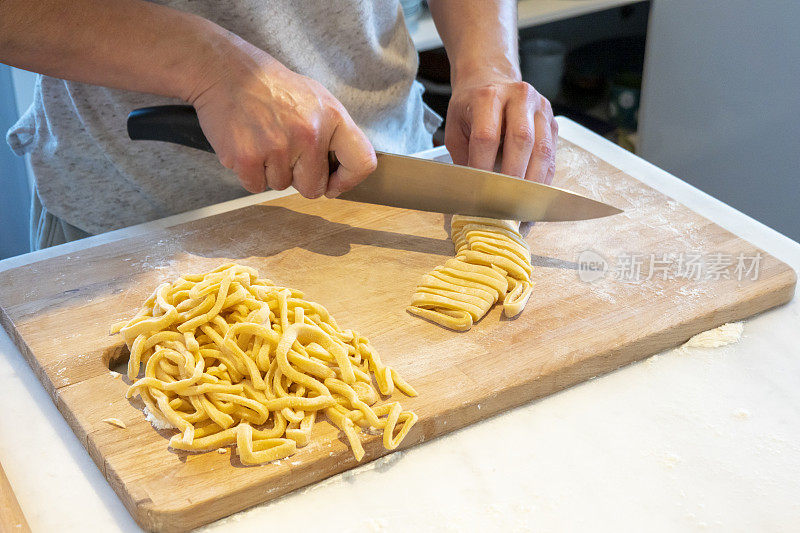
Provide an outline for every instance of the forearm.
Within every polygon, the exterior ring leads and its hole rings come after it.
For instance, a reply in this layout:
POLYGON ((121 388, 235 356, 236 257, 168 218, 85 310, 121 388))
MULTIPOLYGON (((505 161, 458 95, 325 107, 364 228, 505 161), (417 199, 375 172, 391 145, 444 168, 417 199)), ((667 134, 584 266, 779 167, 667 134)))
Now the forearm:
POLYGON ((493 170, 502 140, 501 173, 550 184, 555 174, 555 144, 558 128, 549 102, 529 84, 521 80, 519 65, 516 2, 512 0, 429 0, 432 15, 450 60, 452 93, 448 106, 445 131, 445 143, 454 162, 488 170, 493 170))
POLYGON ((515 0, 428 0, 434 22, 441 36, 451 64, 451 78, 454 85, 458 84, 461 79, 471 76, 475 71, 492 71, 507 78, 520 79, 517 36, 517 9, 515 0))
POLYGON ((54 77, 109 87, 176 97, 189 100, 198 92, 214 58, 221 55, 225 47, 234 46, 237 38, 222 28, 200 17, 140 0, 0 0, 0 62, 54 77))

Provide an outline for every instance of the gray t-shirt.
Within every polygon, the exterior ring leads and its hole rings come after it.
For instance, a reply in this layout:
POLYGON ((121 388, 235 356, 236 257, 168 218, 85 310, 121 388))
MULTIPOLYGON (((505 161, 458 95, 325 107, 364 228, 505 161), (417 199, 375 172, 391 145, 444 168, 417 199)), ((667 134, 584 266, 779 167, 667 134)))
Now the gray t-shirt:
MULTIPOLYGON (((176 99, 118 90, 38 76, 33 105, 8 133, 8 143, 17 154, 30 153, 38 194, 47 211, 86 232, 100 233, 246 195, 232 172, 222 166, 214 155, 167 143, 128 140, 125 127, 128 112, 139 107, 179 103, 176 99)), ((406 154, 431 147, 431 134, 442 120, 421 102, 422 86, 414 79, 419 62, 397 0, 338 0, 325 2, 288 0, 165 0, 159 3, 208 18, 266 51, 290 69, 317 80, 339 99, 378 150, 406 154)))

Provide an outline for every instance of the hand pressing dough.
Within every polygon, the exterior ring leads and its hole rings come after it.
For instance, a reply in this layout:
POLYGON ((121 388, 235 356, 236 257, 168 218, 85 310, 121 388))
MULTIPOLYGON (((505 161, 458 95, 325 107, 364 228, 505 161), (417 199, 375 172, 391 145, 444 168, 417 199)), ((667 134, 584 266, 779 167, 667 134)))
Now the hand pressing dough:
POLYGON ((519 232, 519 223, 514 221, 454 215, 451 224, 451 234, 457 256, 425 275, 414 293, 411 305, 406 309, 411 313, 451 329, 459 331, 469 330, 473 324, 483 317, 495 303, 502 302, 504 314, 508 317, 514 317, 523 310, 532 292, 530 252, 529 247, 519 232))

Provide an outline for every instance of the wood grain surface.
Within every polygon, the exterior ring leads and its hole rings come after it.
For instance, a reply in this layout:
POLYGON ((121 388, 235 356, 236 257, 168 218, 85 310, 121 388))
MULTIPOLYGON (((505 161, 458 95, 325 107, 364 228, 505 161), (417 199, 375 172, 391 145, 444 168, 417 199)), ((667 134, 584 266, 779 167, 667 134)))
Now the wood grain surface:
POLYGON ((31 531, 26 519, 18 502, 9 481, 1 464, 0 465, 0 533, 27 533, 31 531))
MULTIPOLYGON (((525 311, 515 320, 504 319, 497 307, 467 333, 453 333, 404 312, 419 277, 453 255, 444 215, 324 199, 312 201, 291 196, 58 257, 0 273, 0 319, 82 443, 139 524, 150 530, 177 531, 190 529, 357 466, 341 434, 324 420, 316 425, 313 442, 288 459, 257 467, 245 467, 231 454, 175 452, 166 446, 170 431, 156 431, 144 420, 139 402, 125 400, 127 381, 108 372, 125 354, 120 336, 108 336, 109 325, 132 315, 158 283, 185 273, 201 272, 231 260, 255 267, 274 282, 303 290, 307 298, 325 305, 341 325, 367 335, 387 365, 394 366, 420 393, 417 398, 394 397, 421 417, 401 447, 411 446, 679 344, 695 334, 787 302, 793 294, 796 277, 792 268, 579 148, 561 140, 555 184, 620 207, 626 213, 592 221, 536 224, 526 236, 532 248, 534 293, 525 311), (592 284, 578 278, 577 257, 605 260, 609 270, 592 284), (673 267, 697 254, 706 264, 698 279, 665 271, 664 253, 673 267), (740 279, 735 270, 737 258, 758 256, 758 271, 740 279), (713 273, 720 257, 731 261, 726 275, 713 273), (118 417, 128 425, 124 430, 102 422, 107 417, 118 417)), ((385 453, 377 436, 365 436, 366 462, 385 453)))

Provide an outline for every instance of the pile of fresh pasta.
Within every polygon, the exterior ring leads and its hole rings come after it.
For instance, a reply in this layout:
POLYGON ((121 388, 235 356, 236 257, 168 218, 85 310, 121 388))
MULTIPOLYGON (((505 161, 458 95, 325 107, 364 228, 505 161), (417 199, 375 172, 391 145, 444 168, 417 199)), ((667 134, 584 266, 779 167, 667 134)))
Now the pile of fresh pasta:
POLYGON ((389 450, 397 447, 417 420, 415 413, 403 410, 398 401, 377 405, 381 398, 372 383, 373 375, 381 395, 391 395, 395 388, 412 397, 417 392, 392 369, 384 365, 366 338, 349 329, 341 329, 323 306, 304 299, 302 292, 276 285, 260 277, 254 268, 229 263, 205 274, 183 276, 176 281, 160 285, 131 320, 115 326, 130 349, 128 376, 132 383, 126 397, 140 396, 150 414, 158 424, 180 430, 168 443, 174 450, 207 451, 235 444, 242 464, 260 464, 289 456, 309 443, 316 418, 322 414, 345 434, 355 458, 360 461, 365 453, 360 440, 361 431, 382 432, 383 444, 389 450))
POLYGON ((455 246, 456 256, 424 276, 413 295, 411 304, 407 309, 411 313, 453 330, 462 331, 468 330, 487 313, 496 302, 503 302, 503 313, 508 317, 514 317, 523 310, 532 292, 530 248, 519 232, 519 223, 512 221, 454 215, 451 224, 451 237, 455 246))

